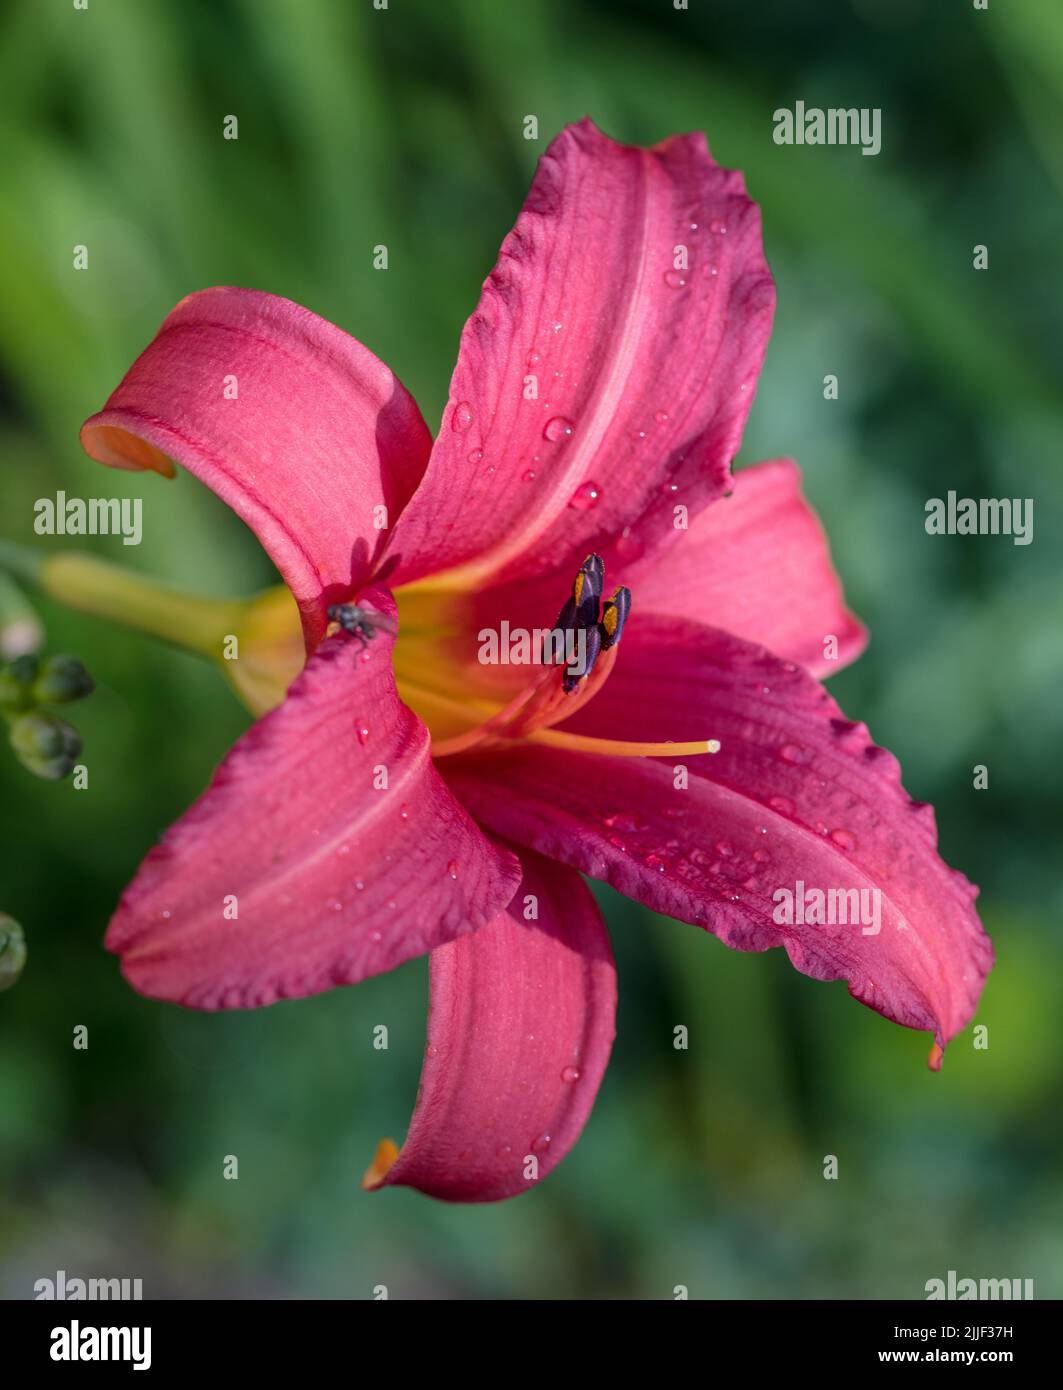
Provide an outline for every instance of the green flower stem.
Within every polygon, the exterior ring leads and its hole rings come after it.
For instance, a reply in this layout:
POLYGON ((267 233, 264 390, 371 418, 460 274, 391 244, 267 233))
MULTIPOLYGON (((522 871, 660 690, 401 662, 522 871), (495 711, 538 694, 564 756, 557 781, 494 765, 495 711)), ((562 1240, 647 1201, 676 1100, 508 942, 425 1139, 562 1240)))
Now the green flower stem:
POLYGON ((76 610, 119 623, 216 660, 225 635, 235 632, 248 607, 246 600, 216 600, 192 596, 85 553, 70 551, 51 554, 0 540, 0 566, 46 595, 76 610))

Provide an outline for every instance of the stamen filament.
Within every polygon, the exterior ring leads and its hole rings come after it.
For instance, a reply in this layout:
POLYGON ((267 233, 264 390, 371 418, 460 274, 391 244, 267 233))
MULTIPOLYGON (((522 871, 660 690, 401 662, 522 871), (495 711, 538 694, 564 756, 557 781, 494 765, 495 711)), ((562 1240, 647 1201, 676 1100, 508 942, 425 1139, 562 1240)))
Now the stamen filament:
MULTIPOLYGON (((445 757, 466 751, 484 743, 496 745, 508 743, 515 747, 523 743, 532 742, 573 751, 608 756, 649 757, 686 757, 717 753, 722 745, 715 739, 680 742, 644 742, 606 739, 576 734, 551 728, 532 730, 508 739, 501 731, 494 733, 481 723, 463 733, 441 740, 433 740, 432 757, 445 757)), ((449 712, 468 714, 475 709, 485 712, 491 708, 484 701, 462 702, 416 686, 418 698, 449 712)))
POLYGON ((573 751, 609 756, 648 757, 684 757, 719 752, 721 744, 716 739, 682 742, 639 742, 607 739, 578 735, 555 729, 540 729, 524 735, 524 740, 573 751))

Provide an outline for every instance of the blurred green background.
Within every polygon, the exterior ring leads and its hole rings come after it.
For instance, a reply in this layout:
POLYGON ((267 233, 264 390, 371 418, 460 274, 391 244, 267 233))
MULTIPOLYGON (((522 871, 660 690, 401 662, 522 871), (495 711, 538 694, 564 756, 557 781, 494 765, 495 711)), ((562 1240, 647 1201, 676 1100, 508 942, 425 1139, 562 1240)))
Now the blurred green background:
POLYGON ((100 945, 107 917, 145 850, 200 790, 247 718, 215 672, 146 640, 45 604, 49 648, 81 655, 100 688, 74 715, 85 739, 91 790, 35 781, 0 747, 0 907, 24 923, 31 957, 21 984, 0 997, 0 1294, 20 1298, 53 1272, 143 1277, 147 1295, 370 1297, 381 1283, 396 1297, 670 1297, 680 1283, 695 1297, 919 1297, 933 1276, 1033 1277, 1038 1298, 1063 1292, 1063 1086, 1058 794, 1063 630, 1059 576, 1060 348, 1063 13, 1055 0, 965 1, 693 0, 685 14, 665 0, 394 1, 382 12, 365 0, 98 0, 9 0, 0 23, 0 437, 4 538, 58 548, 32 536, 33 500, 56 493, 144 496, 145 536, 139 551, 104 538, 78 543, 205 593, 248 593, 272 573, 253 538, 198 483, 102 472, 79 453, 77 434, 181 295, 212 284, 242 284, 288 295, 343 326, 386 359, 437 422, 460 331, 549 137, 587 112, 612 136, 644 144, 700 127, 721 163, 742 168, 761 208, 779 295, 777 323, 740 461, 791 453, 828 528, 850 602, 873 631, 869 653, 831 684, 843 707, 900 756, 910 794, 936 803, 944 856, 982 884, 981 912, 1000 955, 977 1020, 990 1028, 986 1052, 959 1037, 938 1076, 925 1070, 929 1038, 894 1027, 831 987, 795 975, 782 952, 748 957, 603 892, 620 966, 619 1040, 595 1112, 578 1147, 543 1187, 501 1206, 451 1208, 402 1190, 367 1197, 357 1184, 381 1134, 401 1138, 413 1103, 424 1033, 425 962, 351 989, 246 1015, 201 1016, 137 998, 100 945), (771 112, 800 98, 808 105, 882 107, 883 152, 775 146, 771 112), (924 502, 952 488, 962 496, 1034 497, 1034 542, 925 535, 924 502), (71 271, 73 244, 91 246, 90 273, 71 271), (391 1051, 371 1049, 375 1024, 390 1026, 391 1051), (222 1181, 224 1155, 239 1155, 239 1182, 222 1181), (672 1050, 675 1024, 689 1025, 690 1051, 672 1050), (823 400, 823 376, 840 375, 840 400, 823 400), (375 244, 391 249, 386 274, 370 267, 375 244), (823 1155, 838 1155, 840 1180, 823 1181, 823 1155), (972 269, 973 245, 989 246, 990 270, 972 269), (524 115, 538 115, 542 139, 523 139, 524 115), (239 141, 221 139, 227 114, 239 116, 239 141), (90 1028, 88 1052, 71 1047, 76 1024, 90 1028), (972 789, 977 763, 989 766, 989 790, 972 789))

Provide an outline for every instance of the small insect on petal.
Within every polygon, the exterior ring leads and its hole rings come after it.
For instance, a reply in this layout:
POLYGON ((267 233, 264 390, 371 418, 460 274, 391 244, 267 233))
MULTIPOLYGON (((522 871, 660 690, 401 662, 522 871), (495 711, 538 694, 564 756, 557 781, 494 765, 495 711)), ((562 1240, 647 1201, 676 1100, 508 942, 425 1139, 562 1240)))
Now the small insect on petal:
POLYGON ((397 625, 394 620, 378 612, 372 608, 355 604, 329 605, 327 615, 330 622, 336 623, 345 631, 358 638, 364 648, 379 630, 393 634, 397 632, 397 625))

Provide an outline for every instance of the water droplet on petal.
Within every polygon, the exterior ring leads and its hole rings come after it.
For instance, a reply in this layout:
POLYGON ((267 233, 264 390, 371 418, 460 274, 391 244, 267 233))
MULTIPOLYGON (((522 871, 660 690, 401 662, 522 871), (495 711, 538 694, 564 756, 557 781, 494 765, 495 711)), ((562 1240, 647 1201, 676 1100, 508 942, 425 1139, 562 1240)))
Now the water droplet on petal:
POLYGON ((455 880, 458 878, 459 870, 458 861, 452 860, 447 864, 447 872, 450 878, 455 880))
POLYGON ((714 263, 709 263, 706 267, 706 272, 710 277, 714 277, 718 276, 718 266, 714 263))
POLYGON ((784 744, 779 750, 779 756, 782 761, 791 765, 797 765, 802 764, 807 761, 807 754, 805 750, 799 746, 794 744, 784 744))
POLYGON ((534 481, 536 475, 534 469, 525 469, 521 475, 521 481, 528 483, 534 481))
POLYGON ((715 848, 716 852, 724 857, 728 857, 732 856, 734 852, 732 847, 728 842, 721 840, 716 843, 715 848))
POLYGON ((644 545, 633 532, 631 526, 626 526, 617 539, 615 548, 618 558, 626 562, 632 562, 640 557, 644 551, 644 545))
POLYGON ((775 796, 769 799, 768 805, 774 810, 780 814, 788 816, 793 814, 795 808, 793 803, 789 798, 782 796, 775 796))
POLYGON ((355 885, 356 890, 360 891, 364 889, 365 885, 363 881, 359 879, 355 881, 355 885))
POLYGON ((375 929, 370 932, 370 940, 374 943, 379 943, 382 939, 382 934, 379 930, 375 929))
POLYGON ((358 740, 364 747, 367 743, 370 735, 370 731, 367 725, 363 723, 356 723, 355 730, 358 740))
POLYGON ((550 1146, 552 1142, 552 1136, 548 1133, 543 1133, 538 1136, 532 1141, 531 1148, 533 1153, 540 1153, 546 1151, 550 1146))
POLYGON ((670 270, 664 273, 663 278, 666 285, 670 288, 678 290, 682 289, 686 286, 687 282, 686 276, 681 272, 676 270, 670 270))
POLYGON ((725 221, 720 218, 713 218, 708 225, 709 231, 716 235, 724 235, 727 231, 727 227, 725 221))
POLYGON ((425 1048, 425 1055, 428 1057, 433 1057, 437 1055, 437 1048, 433 1045, 427 1044, 425 1048))
POLYGON ((341 901, 337 898, 333 898, 328 901, 327 905, 330 910, 334 912, 338 912, 342 911, 343 905, 341 901))
POLYGON ((505 1158, 512 1153, 512 1146, 507 1144, 499 1147, 496 1151, 497 1158, 505 1158))
POLYGON ((843 828, 837 828, 832 831, 830 837, 839 847, 847 851, 851 851, 855 849, 856 845, 856 838, 851 832, 843 828))
POLYGON ((666 869, 667 865, 666 861, 661 857, 654 853, 650 853, 645 856, 643 861, 647 868, 663 873, 666 869))
POLYGON ((543 435, 549 442, 564 442, 571 438, 574 430, 573 422, 568 418, 561 416, 556 416, 548 420, 543 430, 543 435))
POLYGON ((471 451, 467 456, 468 462, 475 465, 480 463, 483 458, 483 450, 478 448, 471 451))
POLYGON ((565 1082, 572 1083, 580 1080, 581 1072, 576 1066, 565 1066, 561 1073, 561 1079, 565 1082))
POLYGON ((533 350, 528 355, 526 359, 527 366, 532 367, 536 366, 541 361, 541 356, 539 352, 533 350))
POLYGON ((654 413, 654 420, 659 425, 663 425, 667 423, 669 419, 669 415, 664 410, 660 410, 654 413))
POLYGON ((571 497, 568 505, 574 509, 584 511, 593 509, 598 503, 601 497, 601 490, 596 482, 588 480, 580 484, 571 497))
POLYGON ((473 411, 468 401, 462 401, 455 406, 451 417, 451 425, 454 432, 463 433, 470 428, 473 418, 473 411))
POLYGON ((400 818, 406 821, 409 817, 409 810, 408 803, 403 802, 400 807, 400 818))

